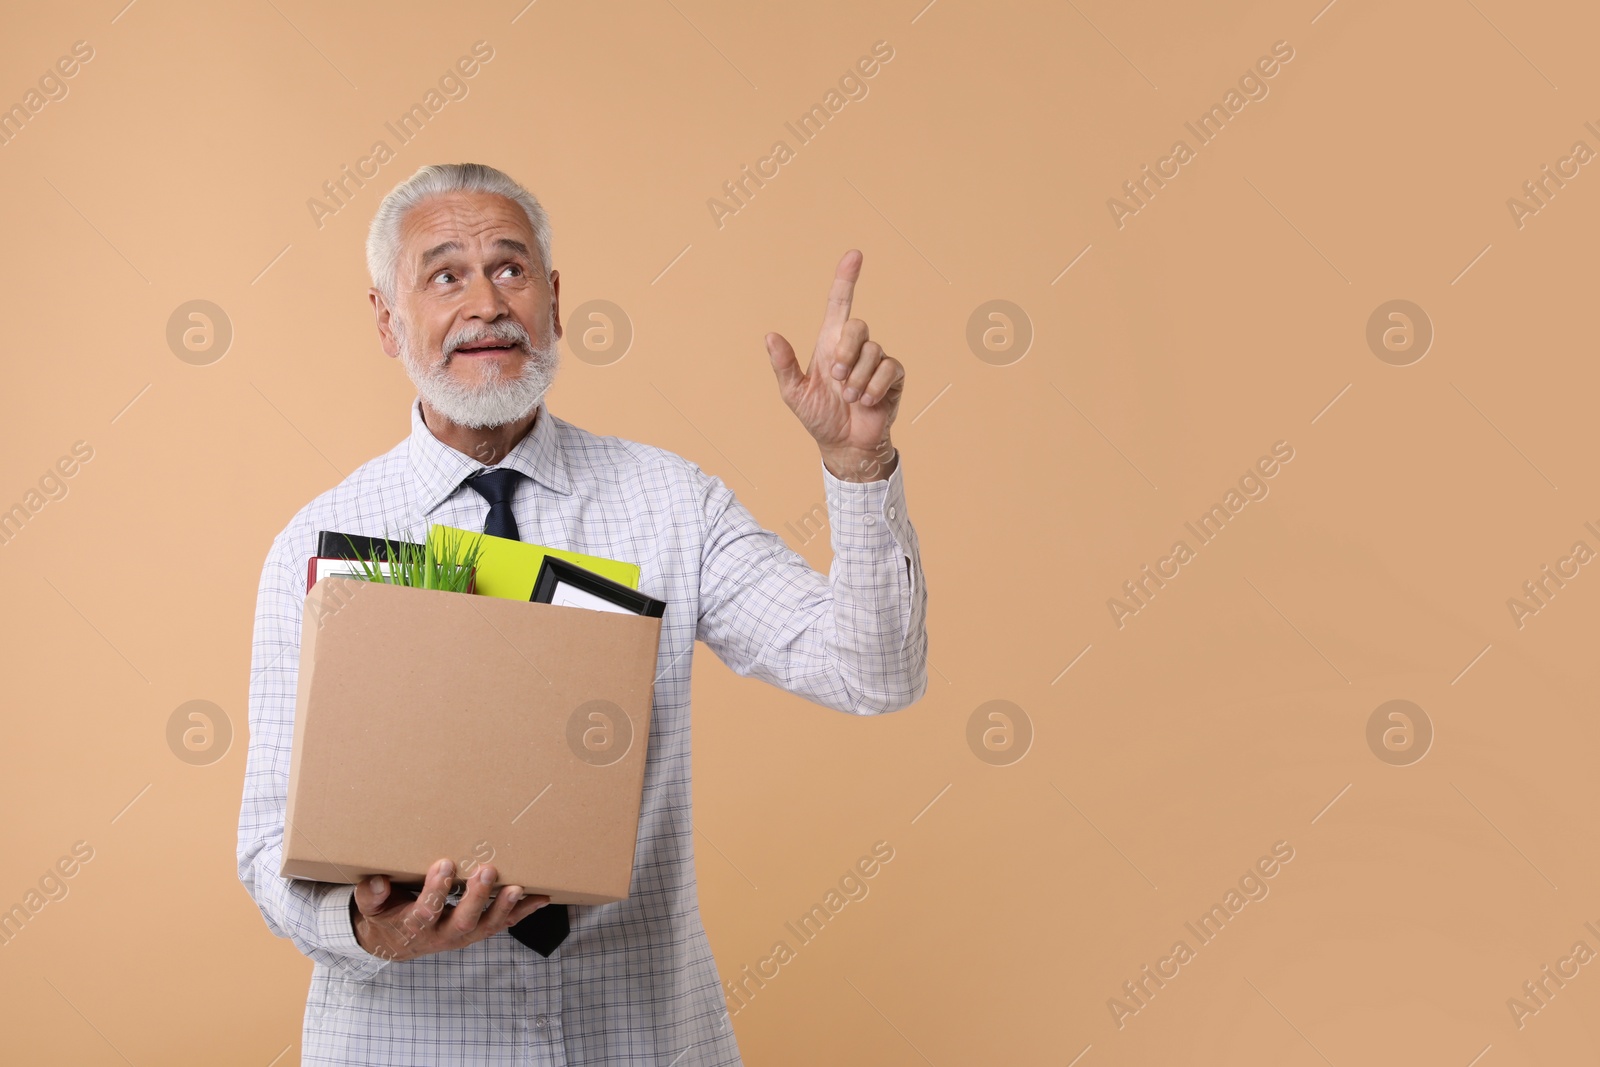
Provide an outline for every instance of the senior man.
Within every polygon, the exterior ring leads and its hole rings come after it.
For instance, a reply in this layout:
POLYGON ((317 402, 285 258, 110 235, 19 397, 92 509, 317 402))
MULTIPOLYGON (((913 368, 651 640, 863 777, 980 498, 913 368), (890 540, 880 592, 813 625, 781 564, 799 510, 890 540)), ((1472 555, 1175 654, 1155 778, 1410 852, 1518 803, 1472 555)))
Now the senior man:
MULTIPOLYGON (((774 332, 764 339, 781 398, 818 444, 834 559, 826 579, 753 517, 719 478, 667 450, 582 430, 552 414, 544 400, 558 365, 560 275, 550 265, 550 227, 540 203, 509 176, 481 164, 424 166, 380 204, 368 236, 369 294, 384 352, 401 360, 416 389, 409 437, 306 505, 273 540, 259 585, 249 696, 251 736, 239 829, 238 872, 271 929, 315 961, 304 1020, 304 1064, 731 1065, 741 1060, 698 909, 691 814, 690 668, 697 638, 740 675, 757 677, 833 709, 863 715, 897 710, 926 691, 926 589, 890 429, 902 395, 904 371, 849 313, 863 257, 852 249, 838 262, 816 347, 803 371, 789 342, 774 332), (628 899, 603 906, 567 906, 504 885, 490 903, 494 866, 475 871, 457 905, 444 899, 456 876, 449 859, 437 861, 418 895, 373 876, 354 887, 279 877, 307 560, 320 529, 422 539, 433 522, 639 563, 641 590, 665 602, 633 876, 628 899)), ((395 790, 471 789, 471 782, 394 782, 395 790)))

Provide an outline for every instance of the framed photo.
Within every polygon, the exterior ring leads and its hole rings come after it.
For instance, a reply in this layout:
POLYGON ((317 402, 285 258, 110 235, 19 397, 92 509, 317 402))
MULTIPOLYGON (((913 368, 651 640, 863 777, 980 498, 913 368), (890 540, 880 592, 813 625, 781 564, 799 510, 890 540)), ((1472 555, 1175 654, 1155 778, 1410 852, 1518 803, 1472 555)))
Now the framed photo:
MULTIPOLYGON (((337 576, 360 580, 367 580, 363 570, 355 559, 346 557, 332 558, 318 556, 311 559, 308 566, 307 587, 308 594, 318 581, 327 576, 337 576)), ((391 574, 391 564, 386 561, 379 561, 377 565, 379 572, 387 577, 391 574)))
POLYGON ((382 538, 324 530, 318 532, 318 545, 317 556, 326 559, 350 560, 374 558, 384 563, 391 558, 391 550, 398 546, 421 548, 421 545, 411 545, 407 542, 392 541, 382 538))
POLYGON ((663 617, 666 604, 643 593, 552 555, 546 555, 541 562, 530 601, 621 613, 629 613, 659 618, 663 617))

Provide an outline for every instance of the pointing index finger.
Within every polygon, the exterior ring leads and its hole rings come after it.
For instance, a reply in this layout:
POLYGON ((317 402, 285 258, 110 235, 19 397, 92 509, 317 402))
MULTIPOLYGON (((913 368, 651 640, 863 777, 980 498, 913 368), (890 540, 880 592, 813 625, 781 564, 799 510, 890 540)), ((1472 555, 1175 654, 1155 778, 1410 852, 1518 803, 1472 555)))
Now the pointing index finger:
POLYGON ((861 252, 852 248, 846 252, 839 262, 828 298, 823 325, 822 335, 830 345, 837 343, 845 323, 850 317, 854 289, 864 258, 861 252))

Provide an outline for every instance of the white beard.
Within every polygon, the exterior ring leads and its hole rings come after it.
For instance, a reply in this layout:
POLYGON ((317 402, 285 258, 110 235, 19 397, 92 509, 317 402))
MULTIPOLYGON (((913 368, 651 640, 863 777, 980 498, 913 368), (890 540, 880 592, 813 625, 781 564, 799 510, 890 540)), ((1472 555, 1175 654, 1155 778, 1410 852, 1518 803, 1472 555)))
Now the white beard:
POLYGON ((517 377, 504 377, 500 364, 489 357, 483 360, 477 386, 463 384, 450 373, 447 357, 426 365, 411 344, 410 332, 398 315, 393 319, 402 361, 421 399, 453 424, 471 428, 489 428, 515 422, 531 413, 547 394, 559 367, 559 341, 553 337, 543 346, 534 346, 524 328, 509 319, 491 325, 465 328, 446 338, 442 351, 451 355, 458 348, 491 339, 518 342, 528 354, 517 377))

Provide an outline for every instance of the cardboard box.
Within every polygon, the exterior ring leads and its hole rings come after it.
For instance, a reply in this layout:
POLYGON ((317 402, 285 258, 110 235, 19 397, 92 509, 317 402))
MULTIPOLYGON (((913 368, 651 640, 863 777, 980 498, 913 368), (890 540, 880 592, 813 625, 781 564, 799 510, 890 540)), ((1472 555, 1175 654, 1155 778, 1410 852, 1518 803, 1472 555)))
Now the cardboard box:
POLYGON ((630 885, 641 800, 661 619, 332 577, 321 578, 306 597, 281 875, 350 884, 374 873, 420 885, 433 862, 448 856, 461 868, 476 862, 493 862, 501 885, 520 885, 557 903, 596 904, 626 899, 630 885))

